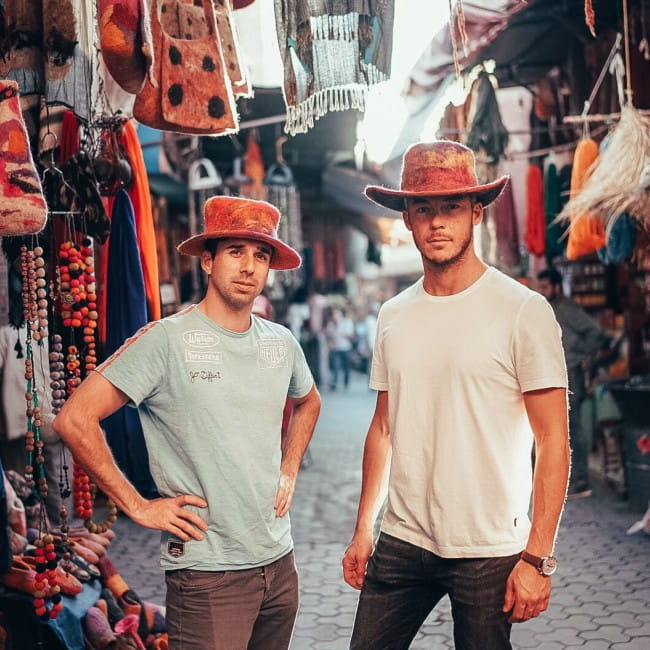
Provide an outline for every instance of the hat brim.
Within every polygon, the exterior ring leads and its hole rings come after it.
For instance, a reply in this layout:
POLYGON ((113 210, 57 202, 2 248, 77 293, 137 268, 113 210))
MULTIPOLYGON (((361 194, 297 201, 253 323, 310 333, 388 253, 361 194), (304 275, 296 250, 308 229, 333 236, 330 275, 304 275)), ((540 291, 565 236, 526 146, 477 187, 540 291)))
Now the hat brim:
POLYGON ((400 212, 405 210, 405 198, 421 198, 441 196, 475 196, 482 205, 486 206, 494 202, 499 196, 505 187, 510 177, 506 175, 493 182, 487 184, 454 189, 415 191, 394 190, 380 186, 372 185, 367 186, 364 191, 365 196, 379 205, 400 212))
POLYGON ((298 252, 278 239, 261 233, 252 233, 247 229, 237 230, 220 231, 196 235, 185 240, 177 246, 177 251, 182 254, 193 256, 201 256, 205 248, 205 242, 210 239, 237 238, 260 241, 268 244, 274 250, 269 267, 275 270, 291 270, 300 267, 302 260, 298 252))

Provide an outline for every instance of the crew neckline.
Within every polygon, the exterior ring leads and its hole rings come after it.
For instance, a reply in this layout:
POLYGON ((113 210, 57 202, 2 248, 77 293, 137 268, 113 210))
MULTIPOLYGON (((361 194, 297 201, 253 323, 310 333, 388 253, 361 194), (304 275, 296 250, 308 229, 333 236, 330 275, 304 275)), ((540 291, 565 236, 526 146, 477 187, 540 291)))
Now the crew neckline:
POLYGON ((220 325, 211 319, 200 310, 198 304, 193 304, 193 311, 199 318, 202 321, 206 324, 224 335, 236 338, 241 338, 247 336, 251 332, 253 325, 253 320, 251 317, 251 323, 248 329, 242 332, 236 332, 228 329, 220 325))
POLYGON ((482 284, 486 282, 487 278, 492 275, 494 271, 493 267, 488 266, 482 274, 470 285, 458 293, 442 296, 435 296, 428 293, 424 287, 424 275, 419 279, 417 285, 417 290, 420 295, 431 301, 440 303, 445 302, 453 302, 461 300, 473 294, 482 284))

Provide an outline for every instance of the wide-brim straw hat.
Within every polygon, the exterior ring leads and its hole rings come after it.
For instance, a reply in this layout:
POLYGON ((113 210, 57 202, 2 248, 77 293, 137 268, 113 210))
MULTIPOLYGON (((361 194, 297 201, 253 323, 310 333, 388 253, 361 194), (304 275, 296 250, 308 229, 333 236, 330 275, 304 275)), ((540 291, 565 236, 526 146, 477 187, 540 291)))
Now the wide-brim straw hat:
POLYGON ((509 180, 509 176, 504 176, 490 183, 479 184, 476 172, 474 153, 467 147, 454 141, 441 140, 424 143, 418 143, 411 146, 404 155, 401 176, 401 186, 399 190, 369 184, 365 189, 365 195, 375 203, 393 210, 402 211, 406 209, 405 199, 444 196, 473 196, 485 207, 497 199, 509 180))
POLYGON ((269 265, 272 270, 289 270, 297 268, 301 265, 301 258, 298 252, 280 240, 276 234, 281 216, 277 208, 267 202, 237 197, 223 196, 215 196, 207 200, 204 207, 204 217, 205 225, 204 232, 189 238, 180 243, 176 248, 180 253, 195 256, 201 256, 207 240, 226 238, 243 238, 267 243, 274 251, 269 265))

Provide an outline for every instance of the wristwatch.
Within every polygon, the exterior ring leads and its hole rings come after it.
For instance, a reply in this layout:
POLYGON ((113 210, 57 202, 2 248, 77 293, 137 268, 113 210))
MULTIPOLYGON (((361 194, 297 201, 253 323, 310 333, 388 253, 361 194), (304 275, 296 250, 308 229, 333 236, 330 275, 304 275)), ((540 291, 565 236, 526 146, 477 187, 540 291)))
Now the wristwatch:
POLYGON ((554 556, 541 557, 535 556, 523 550, 520 555, 520 559, 530 564, 536 568, 542 576, 549 577, 557 570, 557 560, 554 556))

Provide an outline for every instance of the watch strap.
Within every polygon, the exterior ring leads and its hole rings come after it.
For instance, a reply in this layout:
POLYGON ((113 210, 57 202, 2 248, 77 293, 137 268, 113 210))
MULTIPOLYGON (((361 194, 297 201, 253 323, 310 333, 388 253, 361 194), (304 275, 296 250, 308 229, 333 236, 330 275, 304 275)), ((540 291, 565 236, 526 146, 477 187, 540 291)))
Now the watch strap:
POLYGON ((542 571, 542 563, 544 558, 531 554, 524 550, 520 555, 520 559, 530 564, 536 568, 541 574, 542 571))

